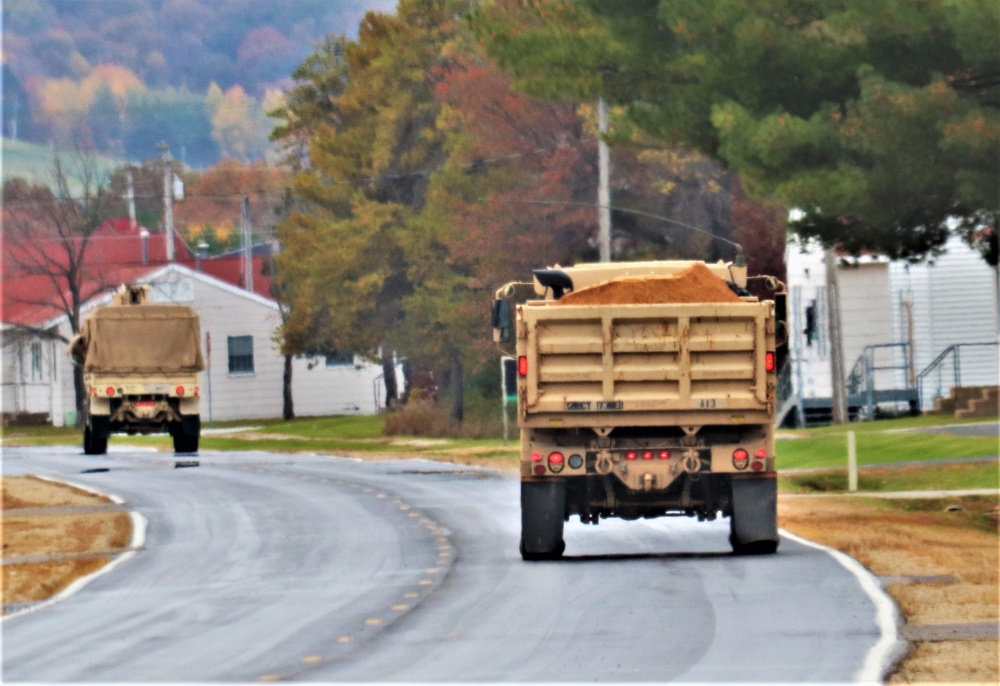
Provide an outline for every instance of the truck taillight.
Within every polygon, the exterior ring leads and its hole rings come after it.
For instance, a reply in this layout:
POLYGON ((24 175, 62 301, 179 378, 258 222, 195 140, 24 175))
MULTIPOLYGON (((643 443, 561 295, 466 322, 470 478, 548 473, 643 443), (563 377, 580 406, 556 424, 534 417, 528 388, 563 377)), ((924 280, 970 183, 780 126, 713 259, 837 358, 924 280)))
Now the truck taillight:
POLYGON ((195 396, 199 396, 200 394, 200 387, 196 386, 193 390, 193 395, 195 396))
POLYGON ((765 449, 761 448, 756 451, 756 456, 759 458, 763 459, 767 457, 767 453, 765 449))
POLYGON ((670 459, 670 452, 666 450, 660 451, 658 458, 662 460, 666 460, 670 459))
POLYGON ((112 387, 110 386, 106 388, 106 395, 110 396, 114 395, 115 391, 116 390, 112 387))
POLYGON ((631 461, 632 460, 636 460, 638 456, 636 452, 630 451, 626 453, 626 459, 631 461))
POLYGON ((644 451, 642 458, 645 460, 652 460, 654 456, 653 452, 651 451, 644 451))
POLYGON ((563 469, 564 463, 564 455, 559 452, 552 452, 548 457, 548 467, 552 472, 557 473, 563 469))
POLYGON ((732 459, 734 467, 740 470, 746 469, 749 461, 749 455, 748 451, 742 448, 738 448, 733 452, 732 459))
POLYGON ((518 372, 521 377, 526 377, 528 373, 528 360, 526 356, 519 356, 518 361, 518 372))
POLYGON ((767 372, 771 372, 775 371, 776 362, 775 353, 773 352, 766 352, 765 357, 765 368, 767 372))
POLYGON ((179 386, 174 390, 176 390, 176 394, 179 396, 183 396, 185 394, 185 390, 184 386, 179 386))
POLYGON ((537 452, 533 452, 535 453, 532 453, 532 461, 535 462, 540 462, 541 460, 541 454, 537 452))

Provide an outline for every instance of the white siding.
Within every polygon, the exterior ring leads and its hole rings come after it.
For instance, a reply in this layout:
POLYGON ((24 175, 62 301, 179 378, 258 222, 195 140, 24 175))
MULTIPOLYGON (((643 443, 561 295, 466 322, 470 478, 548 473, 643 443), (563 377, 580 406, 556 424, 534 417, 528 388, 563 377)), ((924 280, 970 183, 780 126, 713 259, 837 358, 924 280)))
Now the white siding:
MULTIPOLYGON (((951 345, 967 343, 996 342, 1000 328, 998 321, 996 271, 986 264, 978 252, 970 248, 960 238, 954 237, 946 245, 946 252, 931 264, 907 265, 899 262, 892 265, 891 284, 895 300, 901 303, 912 302, 913 316, 915 368, 918 374, 951 345)), ((997 346, 960 348, 960 385, 998 385, 997 346)), ((936 396, 948 396, 955 383, 954 354, 926 378, 923 384, 924 409, 929 408, 936 396)), ((899 336, 905 336, 905 318, 899 317, 899 336)))
MULTIPOLYGON (((912 342, 915 374, 921 373, 947 346, 964 343, 997 342, 999 329, 997 273, 957 236, 946 243, 946 252, 930 264, 909 265, 901 261, 888 262, 862 257, 858 266, 838 269, 846 374, 866 345, 912 342)), ((829 352, 820 340, 807 347, 803 334, 805 306, 814 299, 822 301, 825 273, 822 248, 810 243, 805 253, 791 243, 786 253, 789 292, 790 354, 793 367, 793 382, 803 398, 831 396, 829 352)), ((961 348, 960 385, 998 385, 997 347, 961 348)), ((953 356, 923 383, 924 410, 932 406, 935 395, 947 396, 954 384, 953 356)), ((902 363, 901 357, 884 354, 875 363, 880 366, 902 363)), ((877 381, 878 386, 890 385, 885 373, 877 381)), ((825 309, 818 324, 825 330, 825 309)), ((902 373, 896 373, 895 382, 903 384, 902 373)))
MULTIPOLYGON (((161 269, 151 274, 148 282, 153 286, 153 300, 160 302, 179 302, 190 306, 199 314, 206 367, 200 378, 202 421, 248 420, 280 417, 282 413, 284 359, 275 340, 281 314, 274 302, 177 265, 161 269), (253 336, 254 369, 252 373, 229 373, 227 340, 231 336, 253 336), (211 355, 205 344, 211 336, 211 355)), ((376 413, 379 409, 376 398, 384 398, 384 388, 374 386, 382 373, 381 365, 365 361, 343 367, 325 367, 322 360, 310 369, 310 359, 295 359, 293 363, 293 400, 297 416, 376 413)), ((50 381, 37 388, 18 382, 23 356, 13 354, 10 336, 5 334, 3 356, 3 411, 26 411, 49 412, 54 425, 62 426, 75 407, 71 359, 65 354, 65 344, 60 341, 46 341, 50 381)), ((69 328, 64 318, 58 325, 59 333, 69 338, 69 328)), ((402 381, 397 367, 397 378, 402 389, 402 381)))
MULTIPOLYGON (((854 366, 863 353, 866 346, 894 343, 890 299, 888 264, 863 260, 856 266, 838 268, 838 288, 840 292, 840 302, 843 354, 845 374, 849 376, 854 366)), ((874 367, 887 367, 897 363, 891 349, 875 349, 873 353, 874 367)), ((890 388, 894 379, 891 371, 878 371, 875 377, 876 388, 890 388)))

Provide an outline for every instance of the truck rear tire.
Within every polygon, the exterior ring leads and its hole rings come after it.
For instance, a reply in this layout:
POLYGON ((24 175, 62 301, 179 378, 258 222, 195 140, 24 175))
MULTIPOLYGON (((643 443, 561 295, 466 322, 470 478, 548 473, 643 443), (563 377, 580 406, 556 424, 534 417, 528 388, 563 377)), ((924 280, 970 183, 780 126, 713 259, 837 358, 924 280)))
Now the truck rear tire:
POLYGON ((740 555, 755 555, 772 554, 776 552, 779 541, 777 525, 777 478, 763 478, 761 479, 732 479, 732 513, 730 517, 730 543, 735 554, 740 555))
POLYGON ((520 552, 525 561, 553 560, 561 558, 565 548, 563 533, 565 514, 566 490, 565 482, 561 480, 521 483, 521 531, 520 552))
POLYGON ((183 417, 180 424, 176 426, 172 434, 173 436, 174 449, 176 453, 190 453, 197 452, 199 448, 200 428, 200 416, 183 417))
POLYGON ((106 454, 109 434, 110 434, 108 417, 90 417, 84 426, 83 443, 84 453, 88 455, 97 455, 106 454))

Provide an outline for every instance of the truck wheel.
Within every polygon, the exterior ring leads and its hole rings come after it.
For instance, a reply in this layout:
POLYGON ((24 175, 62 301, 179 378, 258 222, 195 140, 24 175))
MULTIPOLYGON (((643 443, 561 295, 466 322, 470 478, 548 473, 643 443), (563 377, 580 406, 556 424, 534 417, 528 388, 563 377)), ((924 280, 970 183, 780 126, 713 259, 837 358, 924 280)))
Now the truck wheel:
POLYGON ((740 555, 759 555, 776 553, 779 541, 777 526, 777 478, 765 478, 761 479, 732 479, 732 513, 730 519, 730 543, 735 554, 740 555))
POLYGON ((90 417, 84 427, 83 446, 85 455, 97 455, 106 454, 109 432, 109 423, 107 417, 90 417))
POLYGON ((561 557, 565 548, 563 533, 566 493, 565 482, 560 480, 540 482, 521 482, 521 532, 520 551, 523 559, 528 561, 545 560, 554 560, 561 557))
POLYGON ((181 422, 172 432, 175 453, 188 453, 197 452, 199 448, 200 428, 200 416, 189 417, 183 417, 181 422))

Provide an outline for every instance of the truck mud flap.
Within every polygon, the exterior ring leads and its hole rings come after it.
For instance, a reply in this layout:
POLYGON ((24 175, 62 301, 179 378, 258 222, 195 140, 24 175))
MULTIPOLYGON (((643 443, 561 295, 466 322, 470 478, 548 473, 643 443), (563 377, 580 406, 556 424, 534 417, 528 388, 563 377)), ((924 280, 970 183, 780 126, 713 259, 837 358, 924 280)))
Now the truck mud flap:
POLYGON ((779 539, 777 523, 777 478, 762 478, 758 479, 732 479, 732 513, 730 521, 730 541, 735 554, 771 554, 777 550, 779 539))
POLYGON ((551 560, 560 558, 565 548, 563 536, 566 496, 566 484, 564 480, 521 482, 521 518, 522 522, 520 550, 524 560, 551 560))

